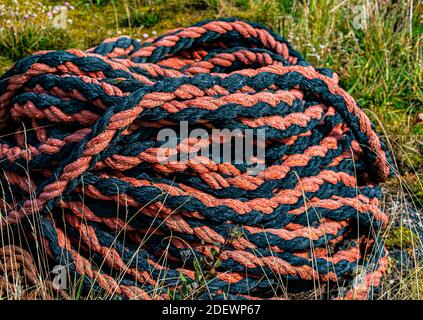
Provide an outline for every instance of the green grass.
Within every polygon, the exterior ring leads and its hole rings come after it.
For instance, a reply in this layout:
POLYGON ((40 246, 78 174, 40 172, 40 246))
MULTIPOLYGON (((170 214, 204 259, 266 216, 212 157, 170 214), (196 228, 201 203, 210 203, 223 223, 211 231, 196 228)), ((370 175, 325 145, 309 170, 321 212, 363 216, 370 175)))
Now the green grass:
POLYGON ((15 61, 29 55, 34 52, 42 50, 65 49, 72 42, 65 30, 53 28, 41 28, 36 25, 22 24, 24 25, 16 25, 1 33, 0 38, 0 54, 4 60, 15 61))
MULTIPOLYGON (((374 0, 370 1, 314 0, 167 0, 79 0, 69 1, 75 10, 68 10, 66 19, 71 19, 65 29, 55 28, 51 20, 46 15, 58 1, 43 1, 37 6, 22 1, 0 0, 0 72, 7 70, 16 60, 39 50, 68 48, 73 47, 84 49, 94 46, 106 38, 124 34, 141 39, 146 35, 158 34, 172 28, 184 26, 206 19, 231 16, 264 23, 287 38, 299 52, 316 67, 329 67, 339 74, 342 87, 354 96, 376 125, 394 155, 396 174, 385 186, 387 197, 385 206, 392 216, 392 226, 386 231, 385 238, 392 247, 400 248, 422 246, 413 236, 404 236, 410 226, 405 222, 410 209, 421 212, 423 205, 423 133, 422 54, 422 23, 423 6, 416 1, 390 1, 374 0), (367 19, 365 28, 355 28, 356 10, 362 3, 366 4, 367 19), (25 19, 23 15, 37 13, 36 17, 25 19)), ((423 293, 421 264, 408 272, 401 271, 395 285, 387 285, 384 296, 391 298, 421 298, 423 293)))

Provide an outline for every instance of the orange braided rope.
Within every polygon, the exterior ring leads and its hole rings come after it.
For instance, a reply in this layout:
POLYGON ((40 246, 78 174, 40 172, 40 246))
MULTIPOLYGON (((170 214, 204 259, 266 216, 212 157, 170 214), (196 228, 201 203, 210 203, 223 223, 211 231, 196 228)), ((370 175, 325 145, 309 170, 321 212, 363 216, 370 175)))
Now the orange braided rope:
POLYGON ((42 279, 33 260, 31 255, 26 251, 19 247, 11 245, 6 245, 0 248, 0 299, 23 299, 27 300, 42 299, 46 299, 50 300, 59 298, 64 299, 69 299, 68 294, 63 290, 55 286, 50 280, 42 279))

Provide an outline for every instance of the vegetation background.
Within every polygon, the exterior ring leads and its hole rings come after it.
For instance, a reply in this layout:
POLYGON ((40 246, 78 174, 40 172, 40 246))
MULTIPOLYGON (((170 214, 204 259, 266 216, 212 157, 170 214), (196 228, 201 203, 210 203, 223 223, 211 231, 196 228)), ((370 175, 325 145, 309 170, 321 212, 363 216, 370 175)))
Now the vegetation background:
POLYGON ((396 176, 385 184, 385 209, 392 217, 391 224, 383 235, 391 252, 390 272, 385 282, 380 298, 391 299, 423 299, 423 225, 421 221, 423 202, 423 135, 422 72, 423 6, 421 1, 413 0, 188 0, 103 0, 34 1, 0 0, 0 74, 9 68, 16 60, 40 50, 74 48, 86 49, 96 45, 106 38, 121 35, 128 35, 140 41, 176 27, 187 26, 202 20, 220 17, 237 17, 266 24, 289 40, 315 67, 330 67, 339 74, 342 87, 354 96, 374 122, 395 156, 396 176))

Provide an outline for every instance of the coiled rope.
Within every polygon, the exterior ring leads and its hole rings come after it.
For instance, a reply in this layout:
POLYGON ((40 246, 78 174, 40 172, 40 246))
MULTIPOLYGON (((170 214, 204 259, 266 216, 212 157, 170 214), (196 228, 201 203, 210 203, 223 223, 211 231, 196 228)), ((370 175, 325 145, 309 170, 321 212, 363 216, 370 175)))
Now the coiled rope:
POLYGON ((6 245, 0 248, 0 299, 19 299, 32 300, 37 299, 50 300, 59 298, 64 299, 70 299, 67 293, 59 287, 54 285, 52 281, 41 278, 39 271, 30 253, 17 246, 10 245, 6 245))
MULTIPOLYGON (((233 19, 221 19, 174 30, 141 43, 128 37, 109 39, 85 52, 77 50, 40 52, 17 62, 0 80, 0 116, 3 135, 0 141, 3 228, 22 225, 44 243, 48 253, 55 263, 67 266, 73 275, 82 279, 83 288, 126 298, 169 299, 169 288, 180 288, 184 278, 194 282, 200 271, 195 267, 203 260, 216 259, 201 298, 256 298, 277 297, 286 280, 289 288, 301 290, 311 284, 327 285, 336 289, 349 285, 342 298, 369 298, 386 270, 386 251, 379 236, 388 218, 380 209, 382 194, 378 184, 391 174, 385 147, 368 118, 349 94, 338 86, 338 76, 329 69, 315 69, 282 37, 259 24, 233 19), (176 128, 186 120, 191 128, 264 129, 266 142, 265 169, 254 176, 249 174, 246 166, 196 157, 184 162, 162 163, 157 153, 164 142, 156 138, 161 128, 176 128), (366 270, 359 286, 350 286, 358 265, 366 270), (34 231, 34 220, 39 222, 39 230, 34 231)), ((172 154, 193 153, 192 141, 180 139, 172 154)))

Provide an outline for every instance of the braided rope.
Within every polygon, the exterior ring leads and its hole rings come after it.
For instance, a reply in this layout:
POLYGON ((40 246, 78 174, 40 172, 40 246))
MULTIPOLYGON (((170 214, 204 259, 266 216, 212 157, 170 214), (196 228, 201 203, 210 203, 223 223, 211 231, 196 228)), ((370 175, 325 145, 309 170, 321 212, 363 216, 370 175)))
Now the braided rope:
MULTIPOLYGON (((292 281, 299 288, 313 282, 341 284, 352 277, 354 268, 361 264, 369 269, 362 286, 345 292, 344 298, 367 298, 379 283, 386 266, 387 253, 379 236, 381 228, 387 223, 387 216, 380 210, 381 188, 376 184, 390 175, 389 162, 385 147, 368 118, 349 94, 339 87, 337 75, 328 69, 314 69, 280 36, 261 25, 233 19, 200 22, 192 27, 176 29, 142 43, 126 37, 110 39, 85 52, 77 50, 41 52, 17 62, 0 80, 0 127, 5 132, 16 132, 0 138, 0 151, 3 191, 3 228, 25 222, 35 215, 40 222, 41 236, 53 261, 67 266, 75 276, 83 275, 84 287, 125 297, 146 299, 169 298, 167 289, 180 285, 180 274, 195 278, 195 262, 218 251, 220 263, 216 268, 216 276, 208 282, 207 297, 251 298, 269 297, 284 280, 292 281), (264 129, 266 134, 266 168, 255 176, 249 175, 245 166, 202 159, 163 164, 157 153, 163 142, 156 140, 159 130, 166 127, 177 128, 182 120, 201 128, 264 129), (231 236, 235 228, 239 236, 231 236), (192 254, 185 255, 188 247, 192 254)), ((171 153, 190 153, 189 142, 181 141, 171 153)))
POLYGON ((11 298, 30 300, 39 299, 46 299, 51 300, 56 298, 69 299, 68 294, 63 290, 54 286, 52 282, 48 280, 41 281, 37 268, 29 252, 26 251, 19 247, 11 245, 6 245, 0 248, 0 299, 11 298))

